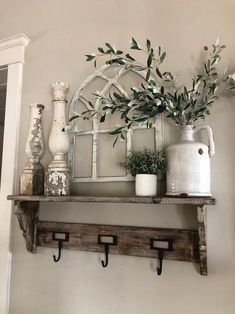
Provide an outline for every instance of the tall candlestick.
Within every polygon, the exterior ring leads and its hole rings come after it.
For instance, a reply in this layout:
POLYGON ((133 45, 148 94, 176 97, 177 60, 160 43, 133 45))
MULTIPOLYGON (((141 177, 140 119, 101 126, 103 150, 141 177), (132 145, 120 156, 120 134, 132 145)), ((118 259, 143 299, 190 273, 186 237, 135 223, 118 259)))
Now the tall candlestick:
POLYGON ((28 163, 25 167, 23 173, 20 178, 20 194, 31 195, 44 195, 44 169, 40 162, 41 159, 44 153, 44 143, 41 120, 42 116, 42 111, 44 108, 44 106, 40 104, 30 104, 31 114, 31 118, 29 132, 27 141, 26 146, 26 153, 29 159, 28 163))
POLYGON ((50 135, 49 140, 49 149, 53 155, 53 159, 48 168, 48 172, 46 173, 45 186, 45 195, 69 195, 70 191, 70 167, 69 169, 67 154, 69 150, 69 137, 67 132, 62 132, 63 128, 67 125, 66 112, 66 94, 69 88, 68 84, 64 82, 56 82, 51 84, 53 100, 54 112, 53 121, 50 135))

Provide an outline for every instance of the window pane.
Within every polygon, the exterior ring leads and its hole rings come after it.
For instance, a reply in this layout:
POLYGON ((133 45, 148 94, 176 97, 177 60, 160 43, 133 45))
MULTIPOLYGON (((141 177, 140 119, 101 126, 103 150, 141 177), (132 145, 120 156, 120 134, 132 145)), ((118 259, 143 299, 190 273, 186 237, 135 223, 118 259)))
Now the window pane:
POLYGON ((101 177, 108 176, 106 177, 113 176, 124 176, 126 175, 126 171, 122 168, 120 167, 119 163, 126 160, 126 142, 120 143, 122 142, 118 141, 117 142, 114 148, 113 147, 113 143, 115 139, 115 137, 107 133, 103 133, 105 134, 99 134, 99 138, 98 141, 99 145, 98 150, 98 176, 101 177))
POLYGON ((152 149, 150 150, 155 150, 155 128, 151 128, 147 129, 137 129, 133 131, 133 139, 132 148, 135 150, 141 150, 145 148, 152 149))
MULTIPOLYGON (((105 122, 103 122, 99 123, 99 129, 103 130, 104 129, 114 129, 121 125, 123 125, 123 121, 120 118, 120 112, 116 112, 110 115, 106 118, 105 122)), ((114 93, 120 94, 120 92, 116 87, 112 86, 108 91, 106 94, 107 98, 110 92, 111 96, 114 93)), ((103 106, 105 106, 104 104, 103 106)))
POLYGON ((1 176, 2 160, 3 144, 4 130, 5 112, 6 97, 7 83, 7 68, 0 68, 0 183, 1 181, 1 176))
POLYGON ((5 85, 6 87, 7 79, 7 68, 1 68, 0 66, 0 85, 5 85))
POLYGON ((133 72, 126 72, 126 74, 121 77, 118 81, 119 84, 123 87, 124 87, 128 94, 131 94, 131 89, 133 86, 140 87, 141 87, 141 83, 145 83, 145 82, 144 78, 140 76, 142 74, 143 76, 143 73, 139 72, 139 76, 137 73, 133 72))
MULTIPOLYGON (((83 119, 81 116, 80 118, 73 120, 74 126, 76 126, 77 130, 80 131, 87 131, 92 130, 93 126, 92 124, 92 120, 90 117, 89 120, 83 119)), ((78 101, 75 107, 75 111, 77 113, 73 115, 81 114, 87 110, 86 106, 80 101, 78 101)))
POLYGON ((93 136, 91 135, 80 135, 82 136, 77 136, 75 141, 74 162, 74 177, 81 177, 79 178, 86 177, 91 177, 92 173, 92 140, 93 136))

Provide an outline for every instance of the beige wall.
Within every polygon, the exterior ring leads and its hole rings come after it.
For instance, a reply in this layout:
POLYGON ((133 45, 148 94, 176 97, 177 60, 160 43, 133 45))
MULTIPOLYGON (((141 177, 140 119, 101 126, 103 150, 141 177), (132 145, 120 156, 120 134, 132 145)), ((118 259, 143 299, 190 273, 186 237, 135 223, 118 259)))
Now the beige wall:
MULTIPOLYGON (((235 314, 235 213, 234 209, 235 197, 235 169, 234 165, 235 147, 234 143, 235 129, 234 119, 235 115, 234 98, 221 99, 216 104, 208 121, 214 130, 217 150, 216 155, 212 160, 212 191, 217 200, 217 205, 208 209, 208 249, 209 277, 203 277, 198 274, 198 267, 190 263, 165 261, 163 275, 159 278, 154 272, 155 262, 149 259, 120 256, 111 256, 110 267, 104 271, 100 265, 100 255, 80 252, 64 251, 61 262, 56 265, 52 260, 53 249, 39 249, 37 255, 31 255, 26 252, 22 236, 15 218, 13 222, 13 257, 10 314, 142 314, 235 314)), ((22 104, 22 120, 20 134, 20 174, 25 163, 24 147, 27 134, 29 117, 28 103, 39 102, 45 105, 43 121, 46 141, 48 137, 52 116, 52 107, 50 101, 49 85, 52 81, 61 80, 67 81, 71 87, 69 99, 76 88, 92 71, 91 65, 84 62, 84 54, 93 51, 97 46, 106 41, 115 42, 119 47, 127 48, 129 39, 132 35, 140 41, 147 37, 163 45, 168 53, 167 66, 186 80, 199 59, 199 49, 205 44, 212 44, 218 36, 227 46, 222 63, 234 71, 235 66, 235 52, 234 29, 235 4, 233 0, 208 1, 177 0, 119 1, 109 0, 85 1, 79 0, 57 1, 53 0, 47 1, 1 1, 1 38, 20 33, 24 33, 33 39, 26 51, 22 104)), ((154 226, 182 227, 190 228, 195 226, 195 212, 181 208, 155 208, 151 206, 133 206, 104 205, 87 204, 69 208, 64 205, 58 208, 43 206, 41 212, 41 218, 59 221, 88 222, 154 226)), ((43 162, 46 166, 51 157, 47 149, 43 162)))

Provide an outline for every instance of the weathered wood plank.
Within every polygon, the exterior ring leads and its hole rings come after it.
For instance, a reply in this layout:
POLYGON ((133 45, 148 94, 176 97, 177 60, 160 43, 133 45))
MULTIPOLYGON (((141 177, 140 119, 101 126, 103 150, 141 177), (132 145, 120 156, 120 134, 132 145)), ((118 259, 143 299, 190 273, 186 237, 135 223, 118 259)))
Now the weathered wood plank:
POLYGON ((198 226, 199 242, 199 246, 200 264, 200 271, 201 275, 207 275, 207 256, 206 237, 206 206, 199 206, 201 207, 197 207, 197 214, 198 226))
POLYGON ((204 205, 215 205, 215 199, 210 197, 189 197, 185 198, 177 197, 116 197, 94 196, 38 196, 16 195, 9 195, 8 200, 25 201, 29 201, 52 202, 85 202, 108 203, 126 203, 149 204, 173 205, 193 205, 197 206, 204 205))
POLYGON ((23 232, 23 234, 25 241, 26 247, 28 252, 32 253, 36 253, 37 247, 37 243, 36 239, 37 235, 37 226, 38 218, 39 206, 39 202, 16 202, 14 212, 16 215, 18 219, 20 227, 23 232))
POLYGON ((110 253, 115 254, 137 256, 158 258, 158 252, 155 250, 150 250, 150 238, 163 239, 173 239, 173 252, 165 252, 164 258, 174 260, 193 262, 199 262, 198 240, 198 232, 193 230, 173 229, 153 228, 126 226, 103 225, 91 224, 68 223, 39 221, 38 224, 38 245, 45 247, 57 247, 58 243, 52 240, 52 232, 69 232, 69 242, 64 242, 63 247, 67 249, 96 252, 104 252, 104 247, 98 244, 98 234, 107 235, 116 235, 118 239, 117 246, 110 246, 110 253))

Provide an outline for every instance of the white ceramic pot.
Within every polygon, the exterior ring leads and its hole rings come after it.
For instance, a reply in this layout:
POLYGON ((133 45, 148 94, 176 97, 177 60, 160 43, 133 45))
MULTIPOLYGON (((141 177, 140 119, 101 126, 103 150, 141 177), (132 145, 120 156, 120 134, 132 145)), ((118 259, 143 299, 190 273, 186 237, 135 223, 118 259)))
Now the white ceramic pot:
POLYGON ((195 127, 188 125, 181 128, 181 142, 178 144, 169 146, 167 149, 167 195, 172 196, 211 196, 210 177, 210 157, 214 155, 215 151, 212 131, 210 127, 204 125, 195 127), (194 141, 193 135, 200 130, 206 130, 209 141, 209 147, 202 143, 194 141))
POLYGON ((157 192, 157 175, 149 174, 138 174, 136 175, 135 186, 135 190, 136 196, 156 196, 157 192))

